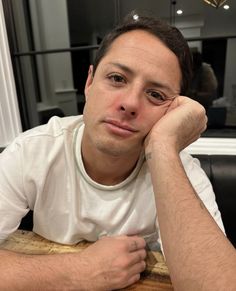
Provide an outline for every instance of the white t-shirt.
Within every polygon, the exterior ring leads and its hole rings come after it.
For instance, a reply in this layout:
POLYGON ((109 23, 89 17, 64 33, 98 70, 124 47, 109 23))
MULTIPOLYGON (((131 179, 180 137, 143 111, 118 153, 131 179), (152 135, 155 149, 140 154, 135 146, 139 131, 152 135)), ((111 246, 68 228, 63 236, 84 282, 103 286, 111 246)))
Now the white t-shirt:
MULTIPOLYGON (((127 179, 115 186, 104 186, 93 181, 87 174, 84 168, 81 153, 81 141, 84 127, 83 116, 61 118, 55 117, 50 120, 48 124, 37 127, 22 134, 0 155, 0 242, 17 229, 22 218, 30 209, 34 211, 34 225, 33 230, 40 235, 53 241, 65 244, 73 244, 85 239, 92 242, 102 236, 124 234, 130 235, 137 234, 147 237, 158 237, 158 231, 154 195, 149 171, 144 157, 141 155, 136 167, 127 179)), ((207 208, 219 226, 224 231, 220 213, 218 209, 212 187, 206 175, 200 167, 198 161, 183 151, 180 156, 186 172, 193 186, 207 208)))

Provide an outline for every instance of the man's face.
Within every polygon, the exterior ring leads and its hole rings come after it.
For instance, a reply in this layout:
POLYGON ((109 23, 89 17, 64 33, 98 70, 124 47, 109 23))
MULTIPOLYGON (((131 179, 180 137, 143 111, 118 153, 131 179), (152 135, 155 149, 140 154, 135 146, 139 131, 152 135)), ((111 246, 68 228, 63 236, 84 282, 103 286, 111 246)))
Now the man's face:
POLYGON ((181 74, 179 63, 177 58, 173 52, 169 49, 157 38, 149 33, 142 30, 136 30, 126 33, 118 37, 112 44, 108 51, 99 64, 93 77, 91 66, 85 88, 86 102, 84 113, 85 129, 83 139, 83 148, 95 148, 104 153, 116 156, 126 155, 127 157, 136 156, 140 153, 145 138, 155 123, 165 114, 173 99, 180 92, 181 74))

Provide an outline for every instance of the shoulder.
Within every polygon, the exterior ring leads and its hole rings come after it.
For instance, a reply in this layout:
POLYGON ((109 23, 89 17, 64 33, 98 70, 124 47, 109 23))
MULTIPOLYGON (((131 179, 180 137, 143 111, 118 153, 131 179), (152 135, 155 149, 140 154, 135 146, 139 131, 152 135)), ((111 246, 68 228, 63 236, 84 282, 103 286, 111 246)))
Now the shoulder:
POLYGON ((83 123, 83 115, 79 116, 75 116, 65 117, 61 118, 56 116, 52 117, 47 124, 38 126, 22 133, 6 148, 6 151, 15 151, 24 145, 30 146, 35 145, 38 149, 41 148, 42 144, 46 145, 50 141, 54 143, 58 140, 65 138, 69 135, 70 137, 73 133, 75 128, 80 127, 83 123))
POLYGON ((66 131, 69 132, 73 132, 74 129, 79 126, 83 123, 83 116, 81 115, 79 116, 73 116, 65 117, 61 118, 56 116, 52 117, 47 124, 39 126, 38 126, 23 133, 20 137, 24 138, 36 136, 50 136, 55 137, 62 134, 62 133, 66 131))

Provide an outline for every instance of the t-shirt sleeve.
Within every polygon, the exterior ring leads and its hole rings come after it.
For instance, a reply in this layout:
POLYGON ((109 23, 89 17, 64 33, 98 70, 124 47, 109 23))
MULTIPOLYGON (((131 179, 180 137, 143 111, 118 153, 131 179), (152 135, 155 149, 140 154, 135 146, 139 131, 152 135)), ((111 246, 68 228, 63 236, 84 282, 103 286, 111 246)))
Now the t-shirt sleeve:
POLYGON ((190 156, 190 155, 185 152, 182 152, 180 156, 187 175, 189 179, 197 194, 202 201, 209 212, 214 219, 217 224, 224 233, 225 233, 220 211, 219 211, 217 203, 215 198, 215 194, 210 181, 203 169, 201 168, 199 160, 190 156))
POLYGON ((5 149, 0 155, 0 243, 6 239, 8 235, 15 231, 18 227, 21 221, 22 217, 24 217, 29 210, 27 200, 24 194, 23 175, 23 168, 21 154, 21 147, 19 143, 13 142, 10 146, 5 149))

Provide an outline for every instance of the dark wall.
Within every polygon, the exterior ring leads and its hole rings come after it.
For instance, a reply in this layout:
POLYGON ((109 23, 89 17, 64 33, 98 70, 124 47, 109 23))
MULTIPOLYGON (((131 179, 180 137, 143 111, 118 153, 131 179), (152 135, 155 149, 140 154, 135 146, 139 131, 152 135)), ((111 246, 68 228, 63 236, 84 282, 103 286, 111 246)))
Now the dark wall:
POLYGON ((223 95, 224 89, 225 67, 226 53, 227 43, 227 39, 211 39, 203 40, 202 43, 202 53, 203 61, 207 63, 211 64, 217 78, 218 84, 217 98, 218 97, 222 97, 223 95))

